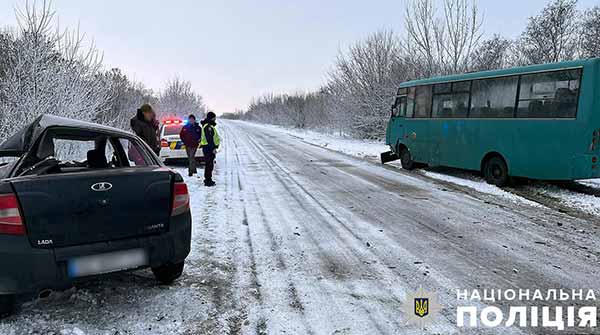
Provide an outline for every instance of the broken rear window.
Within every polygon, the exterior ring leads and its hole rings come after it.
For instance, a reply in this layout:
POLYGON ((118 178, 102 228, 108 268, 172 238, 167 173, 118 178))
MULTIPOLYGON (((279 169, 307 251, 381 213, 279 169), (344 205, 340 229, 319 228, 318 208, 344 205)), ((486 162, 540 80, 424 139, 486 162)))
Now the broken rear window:
POLYGON ((50 128, 45 132, 29 154, 22 170, 21 175, 80 172, 98 169, 112 169, 154 165, 155 163, 140 143, 136 140, 104 133, 87 130, 60 128, 50 128))

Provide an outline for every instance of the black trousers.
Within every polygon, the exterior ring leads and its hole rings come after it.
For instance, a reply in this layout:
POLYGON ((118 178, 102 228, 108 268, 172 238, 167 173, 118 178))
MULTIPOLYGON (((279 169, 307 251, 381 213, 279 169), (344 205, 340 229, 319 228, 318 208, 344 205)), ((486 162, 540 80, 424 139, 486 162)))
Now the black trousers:
POLYGON ((205 166, 204 173, 204 177, 205 181, 212 181, 212 175, 214 168, 214 161, 216 156, 212 151, 208 152, 205 151, 204 154, 205 166))

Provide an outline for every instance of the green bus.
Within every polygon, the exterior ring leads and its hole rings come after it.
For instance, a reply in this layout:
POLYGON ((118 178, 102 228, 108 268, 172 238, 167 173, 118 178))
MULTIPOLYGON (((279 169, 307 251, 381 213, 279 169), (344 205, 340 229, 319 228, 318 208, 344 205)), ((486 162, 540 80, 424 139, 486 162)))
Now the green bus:
POLYGON ((574 180, 600 177, 600 77, 600 59, 581 60, 455 75, 404 82, 400 85, 386 132, 386 144, 390 146, 391 152, 382 154, 382 162, 400 158, 403 168, 410 170, 420 165, 441 166, 481 171, 487 182, 500 186, 507 184, 513 176, 545 180, 574 180))

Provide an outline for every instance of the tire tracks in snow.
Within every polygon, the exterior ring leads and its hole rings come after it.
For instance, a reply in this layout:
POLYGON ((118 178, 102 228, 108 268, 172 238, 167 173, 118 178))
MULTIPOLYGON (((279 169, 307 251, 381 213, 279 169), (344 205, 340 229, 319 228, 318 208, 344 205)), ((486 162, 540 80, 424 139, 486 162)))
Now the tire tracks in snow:
MULTIPOLYGON (((341 226, 356 242, 365 243, 365 239, 354 232, 348 225, 329 209, 309 191, 297 180, 284 167, 277 163, 275 158, 269 156, 265 153, 261 153, 274 171, 274 174, 283 186, 296 200, 300 207, 309 214, 313 210, 304 206, 304 202, 296 196, 294 191, 289 187, 287 182, 280 177, 277 170, 281 171, 288 180, 302 191, 308 198, 341 226)), ((384 268, 395 269, 387 272, 399 277, 408 278, 411 273, 399 273, 398 267, 393 266, 386 262, 389 261, 383 256, 369 248, 369 253, 377 259, 376 263, 382 264, 384 268)), ((367 258, 350 249, 357 262, 367 258)), ((333 236, 339 234, 335 226, 330 225, 330 229, 327 233, 333 236)), ((254 140, 249 138, 248 142, 252 144, 258 152, 260 148, 254 140)), ((453 322, 454 315, 448 312, 445 315, 449 322, 453 322)), ((370 317, 372 322, 377 325, 377 323, 371 316, 371 312, 364 306, 364 310, 370 317)), ((400 313, 400 305, 403 303, 399 300, 394 301, 398 306, 398 310, 400 313)), ((385 333, 381 327, 375 326, 379 333, 385 333)), ((331 259, 327 260, 335 268, 336 262, 331 259)), ((311 235, 314 244, 318 246, 319 242, 311 235)), ((329 222, 321 218, 314 218, 320 222, 329 222)), ((360 294, 354 293, 350 293, 354 297, 360 297, 360 294)), ((388 291, 389 295, 393 297, 396 292, 388 291)), ((426 227, 437 234, 438 232, 430 227, 426 227)), ((350 246, 353 243, 349 242, 342 245, 350 246)), ((397 323, 397 329, 402 328, 397 323)), ((352 291, 353 287, 347 287, 352 291)), ((263 137, 261 134, 256 137, 263 137)), ((411 286, 406 283, 404 286, 411 286)), ((324 251, 322 255, 327 255, 324 251)), ((335 273, 336 271, 330 271, 335 273)))
MULTIPOLYGON (((296 180, 291 176, 290 172, 277 163, 266 151, 261 148, 251 136, 247 136, 247 143, 253 147, 255 151, 261 155, 264 159, 264 163, 272 170, 272 174, 280 183, 290 196, 294 199, 296 203, 306 214, 311 215, 313 222, 318 222, 327 223, 330 229, 325 233, 331 236, 336 236, 340 239, 346 239, 338 235, 340 234, 336 227, 342 227, 345 233, 350 235, 354 241, 346 243, 340 243, 339 247, 345 247, 354 259, 354 263, 359 264, 366 258, 351 247, 353 245, 364 245, 365 241, 347 226, 346 222, 342 220, 332 211, 323 204, 315 196, 296 180), (290 185, 300 190, 300 194, 304 195, 308 200, 308 202, 297 194, 290 186, 290 185), (327 218, 331 219, 336 222, 336 226, 332 226, 327 218), (323 214, 317 216, 310 213, 318 213, 319 211, 323 214)), ((339 276, 339 271, 335 271, 339 266, 346 267, 346 265, 339 262, 329 256, 328 252, 320 247, 320 241, 313 235, 311 231, 308 231, 309 237, 314 246, 320 249, 320 254, 330 265, 329 271, 335 276, 339 276)), ((381 321, 376 320, 373 316, 373 312, 366 305, 362 304, 363 311, 368 317, 374 329, 379 333, 391 333, 384 328, 381 321)), ((352 285, 342 282, 342 283, 354 298, 361 296, 352 285)), ((390 281, 390 270, 385 276, 381 272, 383 269, 370 269, 376 270, 381 277, 386 277, 390 281)), ((370 256, 378 258, 380 264, 383 263, 380 257, 367 248, 367 252, 370 256)), ((400 311, 401 300, 391 300, 397 307, 398 311, 400 311)), ((388 291, 389 297, 394 297, 396 292, 388 291)), ((400 325, 396 323, 394 328, 399 329, 400 325)), ((372 277, 379 277, 376 274, 372 277)), ((355 299, 360 303, 360 299, 355 299)))
MULTIPOLYGON (((584 278, 579 274, 579 281, 571 281, 569 276, 555 273, 548 278, 544 278, 547 270, 533 264, 527 264, 524 260, 521 261, 520 276, 513 275, 511 266, 517 258, 513 258, 520 252, 517 249, 511 255, 500 255, 498 250, 492 250, 497 255, 495 256, 480 252, 486 250, 487 245, 482 244, 487 242, 486 238, 481 239, 480 243, 472 247, 467 246, 469 233, 464 231, 461 234, 465 236, 448 237, 448 231, 452 232, 454 228, 451 222, 445 223, 441 222, 433 227, 426 222, 414 222, 421 225, 422 229, 427 229, 429 234, 425 233, 428 238, 433 237, 428 235, 438 235, 440 240, 449 241, 454 245, 454 252, 463 256, 458 256, 466 259, 473 258, 473 259, 466 268, 488 270, 490 278, 493 278, 492 282, 496 285, 503 282, 508 287, 524 287, 522 285, 543 288, 537 285, 542 284, 550 288, 563 287, 568 287, 569 282, 578 287, 584 278), (494 267, 507 269, 507 271, 498 273, 491 271, 494 267), (470 252, 461 252, 465 245, 470 252)), ((472 205, 474 201, 481 201, 483 207, 481 211, 485 213, 490 212, 500 217, 492 221, 498 221, 490 224, 492 229, 502 233, 508 232, 513 235, 517 234, 519 239, 516 247, 521 246, 523 249, 523 244, 527 238, 531 239, 532 246, 525 245, 525 247, 534 250, 528 250, 525 254, 534 254, 539 251, 544 254, 552 253, 549 251, 545 251, 546 245, 542 243, 538 244, 533 244, 534 239, 539 237, 548 238, 547 233, 552 235, 551 242, 558 242, 563 241, 567 242, 565 246, 559 245, 560 249, 560 258, 562 263, 568 263, 571 252, 568 250, 580 239, 576 236, 566 235, 559 231, 548 229, 548 224, 556 224, 552 221, 559 220, 567 225, 577 226, 583 223, 561 215, 547 215, 546 211, 533 212, 533 209, 522 210, 522 206, 498 205, 494 202, 483 201, 476 196, 470 199, 463 194, 458 190, 454 192, 443 192, 448 194, 457 199, 451 199, 455 202, 464 203, 465 206, 472 205), (523 220, 535 223, 532 232, 528 232, 530 227, 518 227, 518 222, 523 220), (513 223, 509 225, 508 229, 501 228, 496 229, 495 225, 501 225, 506 222, 505 215, 508 215, 508 220, 513 220, 513 223), (510 212, 514 207, 519 208, 516 212, 510 212), (519 236, 524 234, 528 237, 519 236)), ((260 141, 267 144, 261 147, 255 142, 253 146, 256 151, 261 152, 261 148, 265 148, 263 155, 266 161, 270 159, 276 166, 271 168, 275 170, 279 170, 280 178, 286 178, 280 181, 283 185, 297 183, 300 187, 300 194, 306 194, 317 202, 321 199, 326 199, 332 196, 332 193, 341 191, 332 189, 331 185, 318 179, 309 181, 303 180, 304 175, 312 177, 319 176, 319 174, 311 174, 305 171, 300 173, 288 170, 281 164, 277 164, 277 161, 289 161, 289 157, 280 157, 278 154, 294 152, 302 152, 303 147, 291 145, 271 136, 253 132, 248 136, 248 142, 256 141, 260 141), (304 185, 312 190, 305 189, 301 190, 304 185), (317 188, 311 187, 317 185, 317 188)), ((365 177, 363 169, 356 167, 360 164, 340 164, 333 162, 326 162, 325 168, 331 167, 351 177, 371 184, 380 189, 379 193, 387 193, 396 195, 393 189, 394 185, 385 180, 383 185, 369 175, 365 177), (363 175, 351 174, 359 170, 363 175)), ((370 205, 369 214, 382 212, 381 218, 396 218, 401 217, 390 208, 385 207, 385 202, 372 201, 367 201, 366 205, 370 205)), ((460 272, 450 273, 452 278, 462 280, 461 284, 467 283, 466 287, 480 283, 484 283, 479 275, 469 279, 470 276, 461 275, 457 276, 455 275, 460 272)), ((402 234, 401 227, 397 227, 389 222, 376 218, 375 223, 385 225, 386 229, 391 231, 397 235, 402 234)), ((349 202, 359 203, 361 200, 365 204, 365 199, 355 192, 345 191, 344 200, 349 199, 349 202)), ((417 197, 413 196, 409 196, 402 200, 412 202, 416 204, 425 202, 422 194, 417 197)), ((581 252, 575 252, 576 262, 583 265, 585 271, 589 271, 589 261, 581 262, 581 252)), ((442 280, 442 287, 448 288, 448 283, 454 283, 442 280)), ((287 189, 288 192, 293 194, 296 189, 295 184, 292 189, 287 189)), ((340 185, 349 178, 343 178, 337 181, 340 185)), ((414 213, 409 213, 406 218, 413 219, 414 213)), ((515 239, 515 236, 507 236, 510 241, 515 239)), ((472 216, 475 220, 480 221, 481 217, 472 216)), ((380 256, 385 259, 386 254, 379 252, 380 256)), ((361 215, 360 211, 352 210, 356 214, 361 215)), ((364 237, 362 230, 358 235, 364 237)), ((442 268, 447 269, 447 265, 441 265, 442 268)), ((357 227, 351 224, 350 229, 357 227)), ((326 174, 322 169, 320 174, 326 174)), ((319 203, 323 206, 328 206, 327 204, 319 203)), ((416 249, 414 247, 410 247, 411 251, 416 249)), ((423 208, 424 211, 427 212, 427 208, 423 208)), ((371 220, 371 214, 367 217, 371 220)), ((493 235, 492 240, 497 239, 493 235)), ((310 153, 304 152, 307 156, 310 153)), ((335 211, 339 213, 339 208, 335 211)), ((417 212, 416 217, 420 217, 417 212)), ((455 232, 460 232, 460 230, 455 230, 455 232)), ((314 167, 315 163, 310 165, 314 167)), ((435 185, 441 183, 432 183, 435 185)), ((418 182, 422 183, 423 179, 418 182)), ((391 243, 397 242, 392 240, 391 243)), ((409 255, 413 253, 408 252, 409 255)))
MULTIPOLYGON (((244 218, 246 225, 247 243, 250 250, 252 250, 253 270, 258 286, 258 278, 260 275, 257 270, 257 266, 252 239, 252 234, 250 230, 254 225, 254 222, 250 220, 248 216, 247 201, 245 201, 243 190, 251 190, 252 196, 259 209, 260 226, 264 228, 267 234, 271 252, 273 253, 276 261, 276 265, 279 270, 285 273, 288 296, 290 300, 288 305, 299 314, 301 320, 300 323, 306 334, 315 334, 304 314, 304 308, 298 296, 296 287, 291 279, 291 274, 280 251, 278 243, 269 223, 269 219, 266 214, 258 193, 255 187, 249 184, 249 188, 244 188, 241 180, 245 179, 244 172, 239 168, 243 165, 239 155, 239 149, 241 148, 236 140, 233 140, 236 150, 235 154, 238 168, 237 173, 238 188, 240 191, 240 198, 243 204, 244 218)), ((257 326, 257 333, 265 333, 268 324, 266 319, 262 318, 263 322, 259 322, 257 326)), ((261 294, 261 304, 264 303, 261 294)), ((235 134, 231 130, 229 134, 235 134)))

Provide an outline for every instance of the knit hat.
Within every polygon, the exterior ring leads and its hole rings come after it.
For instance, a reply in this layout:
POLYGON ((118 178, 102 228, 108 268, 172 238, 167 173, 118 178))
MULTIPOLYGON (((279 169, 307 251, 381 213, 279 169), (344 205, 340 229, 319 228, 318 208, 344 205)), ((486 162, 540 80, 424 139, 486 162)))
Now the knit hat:
POLYGON ((137 110, 143 113, 146 112, 153 112, 153 109, 150 104, 144 104, 137 110))
POLYGON ((206 118, 207 120, 211 120, 216 118, 216 114, 213 112, 208 112, 206 118))

